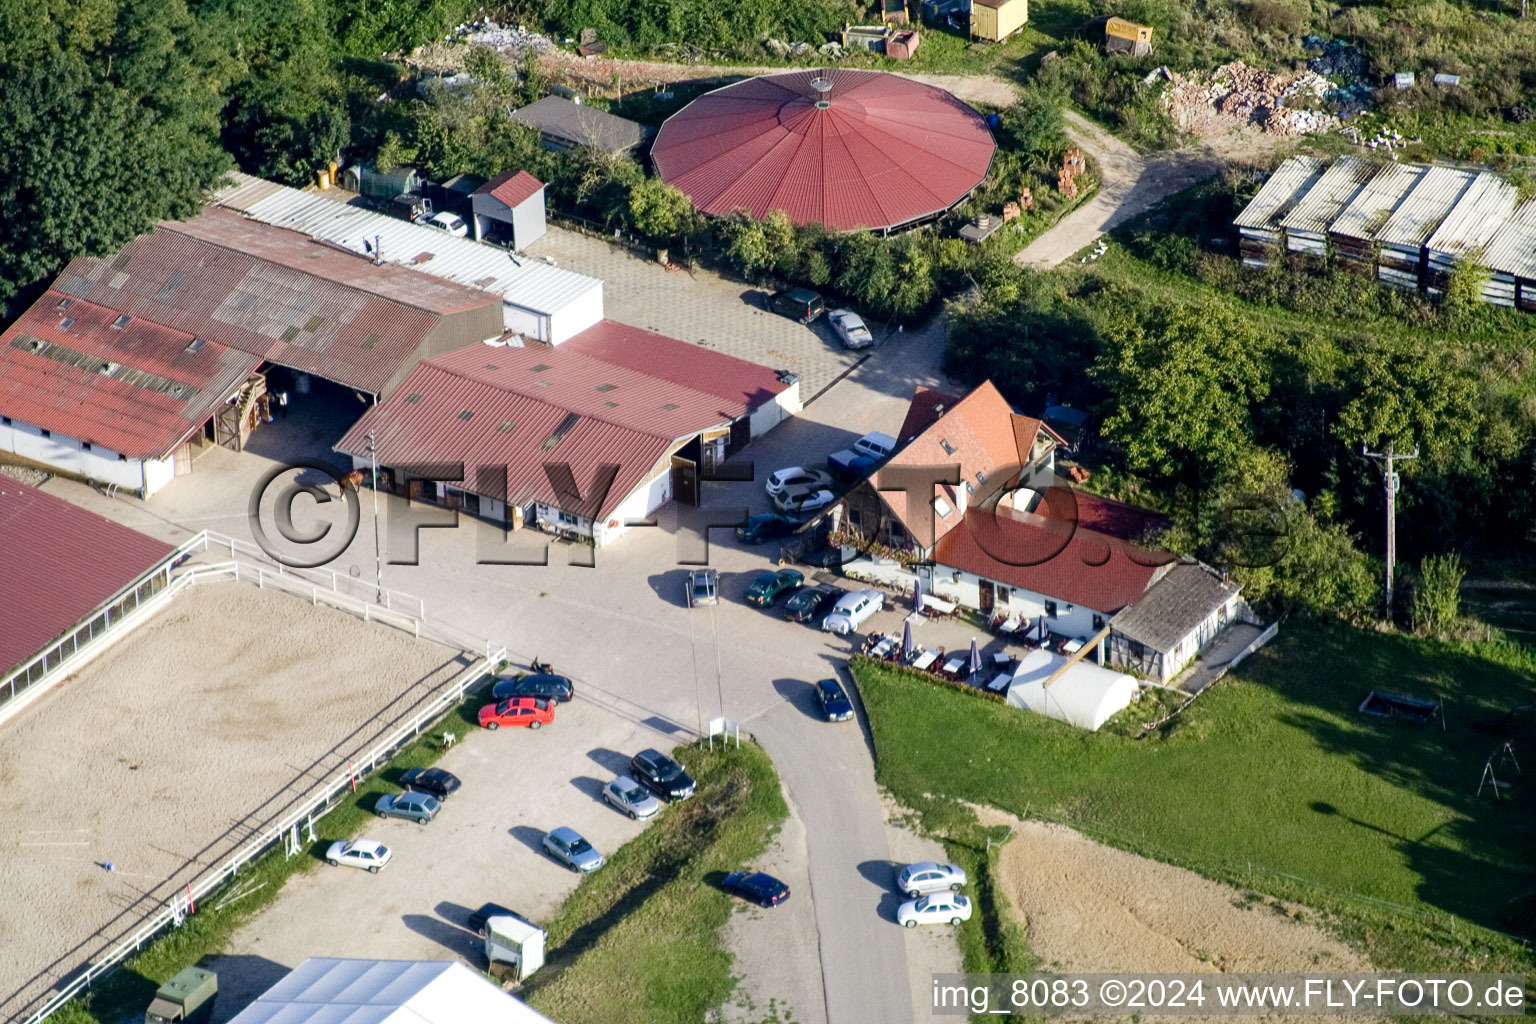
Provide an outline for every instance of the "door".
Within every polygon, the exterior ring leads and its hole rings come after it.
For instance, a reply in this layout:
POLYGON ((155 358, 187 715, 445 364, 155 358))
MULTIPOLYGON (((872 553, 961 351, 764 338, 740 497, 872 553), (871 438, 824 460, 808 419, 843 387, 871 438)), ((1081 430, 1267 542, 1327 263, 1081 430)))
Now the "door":
POLYGON ((699 478, 698 467, 695 462, 674 455, 671 468, 673 496, 681 503, 693 506, 699 506, 699 478))
POLYGON ((996 602, 996 595, 993 582, 984 579, 979 582, 979 606, 982 613, 989 618, 996 602))

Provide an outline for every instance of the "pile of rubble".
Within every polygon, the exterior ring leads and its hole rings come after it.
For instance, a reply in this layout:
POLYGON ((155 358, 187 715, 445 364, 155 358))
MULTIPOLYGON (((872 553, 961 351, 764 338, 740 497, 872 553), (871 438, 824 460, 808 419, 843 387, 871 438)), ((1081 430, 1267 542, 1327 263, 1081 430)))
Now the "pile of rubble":
POLYGON ((1168 74, 1169 84, 1163 95, 1163 102, 1178 127, 1199 137, 1218 137, 1240 129, 1256 129, 1273 135, 1292 136, 1330 131, 1339 125, 1338 117, 1312 109, 1298 109, 1286 104, 1307 97, 1323 100, 1336 89, 1327 80, 1312 72, 1293 73, 1264 71, 1233 60, 1208 76, 1198 72, 1168 74))
POLYGON ((765 50, 772 56, 783 59, 804 59, 810 57, 813 53, 833 60, 841 60, 846 56, 843 46, 836 41, 823 44, 818 47, 808 42, 788 42, 766 36, 761 42, 765 50))
POLYGON ((530 51, 536 54, 543 54, 555 49, 554 41, 545 36, 525 29, 521 26, 505 27, 488 20, 458 25, 448 38, 449 42, 457 41, 471 44, 488 46, 503 54, 518 57, 530 51))

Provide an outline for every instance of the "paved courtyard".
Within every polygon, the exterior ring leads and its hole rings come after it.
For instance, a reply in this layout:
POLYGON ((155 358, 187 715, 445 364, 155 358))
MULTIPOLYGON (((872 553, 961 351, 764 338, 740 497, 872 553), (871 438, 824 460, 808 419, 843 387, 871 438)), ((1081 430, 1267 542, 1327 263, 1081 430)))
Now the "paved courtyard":
MULTIPOLYGON (((768 291, 702 270, 691 273, 669 270, 602 239, 551 225, 546 235, 528 248, 530 254, 549 257, 561 264, 604 279, 605 314, 613 319, 729 354, 775 369, 786 369, 802 375, 802 398, 808 400, 822 392, 859 360, 860 354, 845 350, 823 318, 809 327, 766 310, 768 291)), ((869 324, 878 341, 888 333, 883 324, 869 324)))

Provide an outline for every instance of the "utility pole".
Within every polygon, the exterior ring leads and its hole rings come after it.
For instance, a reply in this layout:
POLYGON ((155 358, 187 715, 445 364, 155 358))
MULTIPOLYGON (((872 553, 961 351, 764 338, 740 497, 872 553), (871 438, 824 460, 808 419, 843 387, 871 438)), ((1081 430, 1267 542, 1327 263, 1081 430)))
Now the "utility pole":
POLYGON ((1398 477, 1394 465, 1397 460, 1406 461, 1418 458, 1418 448, 1414 449, 1410 455, 1395 454, 1393 444, 1390 440, 1384 452, 1372 452, 1362 446, 1362 455, 1383 463, 1386 515, 1385 617, 1390 621, 1393 613, 1394 577, 1396 552, 1395 533, 1395 502, 1398 483, 1398 477))
POLYGON ((378 465, 375 441, 375 432, 371 429, 366 436, 368 453, 371 459, 373 502, 373 521, 375 541, 376 579, 376 603, 383 604, 382 571, 378 495, 378 465))

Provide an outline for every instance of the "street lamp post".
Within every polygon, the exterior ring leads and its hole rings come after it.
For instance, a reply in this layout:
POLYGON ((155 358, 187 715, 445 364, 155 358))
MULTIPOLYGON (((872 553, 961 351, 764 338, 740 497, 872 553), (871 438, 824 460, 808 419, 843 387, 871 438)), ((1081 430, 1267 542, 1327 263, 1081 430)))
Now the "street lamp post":
POLYGON ((373 501, 373 524, 375 543, 376 581, 376 603, 383 604, 382 569, 378 496, 378 465, 374 431, 370 430, 366 436, 368 453, 371 461, 373 501))

